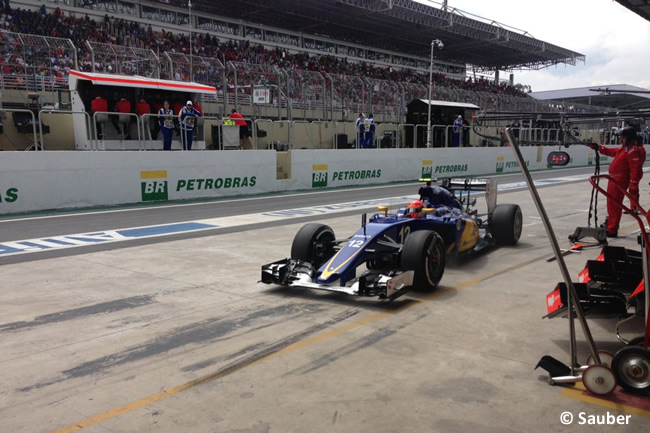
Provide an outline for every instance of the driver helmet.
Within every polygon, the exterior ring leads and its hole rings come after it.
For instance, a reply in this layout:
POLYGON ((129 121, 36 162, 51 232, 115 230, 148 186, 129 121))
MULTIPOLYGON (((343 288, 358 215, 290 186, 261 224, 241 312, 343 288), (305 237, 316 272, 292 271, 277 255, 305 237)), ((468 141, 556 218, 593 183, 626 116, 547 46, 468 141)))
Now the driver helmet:
POLYGON ((424 206, 424 204, 422 200, 417 200, 408 204, 407 209, 406 216, 412 218, 421 218, 422 216, 422 210, 424 206))

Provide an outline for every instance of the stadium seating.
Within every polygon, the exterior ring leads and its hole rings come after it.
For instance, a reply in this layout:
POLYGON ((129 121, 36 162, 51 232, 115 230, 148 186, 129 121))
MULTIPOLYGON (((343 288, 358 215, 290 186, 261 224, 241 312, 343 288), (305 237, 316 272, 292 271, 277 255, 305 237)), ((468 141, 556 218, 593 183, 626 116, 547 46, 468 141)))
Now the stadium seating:
MULTIPOLYGON (((140 75, 154 74, 150 67, 143 73, 139 68, 140 53, 147 51, 160 54, 160 78, 195 81, 217 86, 223 94, 222 74, 225 68, 229 88, 234 92, 234 77, 236 73, 240 103, 252 100, 252 87, 260 85, 279 85, 282 79, 278 73, 292 77, 282 92, 281 104, 287 105, 289 99, 294 107, 316 109, 326 104, 335 110, 358 112, 369 105, 375 114, 403 113, 405 103, 416 98, 426 97, 430 75, 421 69, 387 67, 367 61, 355 61, 331 55, 310 55, 304 52, 289 53, 283 48, 236 40, 221 40, 208 33, 193 33, 191 44, 186 33, 175 34, 167 31, 155 32, 152 27, 107 14, 103 21, 69 16, 57 11, 43 15, 39 12, 16 9, 0 15, 0 39, 5 55, 0 58, 0 77, 3 83, 26 89, 52 89, 65 87, 69 70, 74 68, 74 50, 78 51, 78 68, 83 71, 134 73, 140 75), (60 41, 71 39, 75 48, 71 49, 61 43, 34 44, 30 38, 20 37, 15 34, 55 37, 60 41), (187 62, 191 45, 193 59, 207 59, 202 61, 187 62), (110 50, 97 49, 102 43, 110 50), (92 41, 93 47, 85 41, 92 41)), ((515 87, 481 78, 462 80, 455 80, 442 73, 433 73, 433 99, 477 104, 483 108, 515 109, 535 106, 533 99, 515 87)))

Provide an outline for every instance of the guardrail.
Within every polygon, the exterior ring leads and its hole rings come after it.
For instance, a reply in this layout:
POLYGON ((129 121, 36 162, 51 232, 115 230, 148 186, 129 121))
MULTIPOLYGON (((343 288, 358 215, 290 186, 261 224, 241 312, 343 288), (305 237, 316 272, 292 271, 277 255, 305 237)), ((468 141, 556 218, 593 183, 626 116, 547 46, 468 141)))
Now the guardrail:
POLYGON ((253 131, 254 137, 255 149, 259 149, 259 143, 258 141, 260 137, 260 131, 265 131, 265 136, 267 139, 267 149, 272 149, 272 142, 270 137, 272 137, 274 132, 274 126, 273 122, 269 119, 258 119, 253 122, 253 131), (259 127, 259 124, 268 125, 268 128, 264 130, 259 127))
MULTIPOLYGON (((226 130, 231 119, 213 116, 205 116, 197 119, 194 131, 196 141, 206 141, 206 149, 222 150, 249 149, 273 149, 283 151, 294 149, 347 149, 359 147, 359 130, 355 122, 290 120, 279 120, 241 118, 250 125, 251 141, 244 139, 244 146, 240 146, 239 130, 226 130)), ((19 133, 32 135, 30 149, 45 149, 44 137, 47 133, 42 116, 53 114, 60 115, 72 115, 79 126, 83 115, 90 150, 107 150, 106 133, 102 139, 100 132, 112 124, 117 125, 120 131, 112 148, 119 150, 128 149, 145 151, 161 149, 153 142, 161 138, 154 138, 152 134, 158 131, 158 114, 143 114, 110 112, 90 114, 84 111, 75 111, 44 109, 36 113, 27 109, 12 109, 4 108, 0 112, 25 113, 15 117, 23 122, 18 124, 19 133), (129 126, 133 139, 130 144, 126 139, 129 126)), ((376 123, 374 148, 418 148, 427 147, 427 124, 376 123)), ((540 144, 558 144, 569 134, 579 139, 613 145, 617 144, 618 136, 612 131, 578 129, 566 130, 558 128, 519 128, 519 138, 523 143, 540 144)), ((461 147, 499 146, 503 144, 500 136, 501 126, 478 126, 478 133, 468 126, 464 126, 461 131, 461 147)), ((452 147, 454 143, 454 125, 431 125, 432 147, 452 147)), ((5 135, 9 126, 10 121, 5 123, 5 135)), ((178 116, 172 115, 177 123, 178 116)), ((117 135, 110 129, 111 136, 117 135)), ((9 133, 15 133, 10 128, 9 133)))
POLYGON ((43 127, 42 114, 79 114, 84 115, 85 120, 87 129, 91 143, 91 150, 93 150, 93 142, 95 147, 97 142, 93 138, 91 131, 93 130, 91 126, 91 121, 89 113, 82 111, 56 110, 57 109, 47 109, 38 111, 38 118, 39 134, 41 146, 42 150, 44 150, 44 138, 43 127))
MULTIPOLYGON (((24 150, 30 150, 33 148, 38 151, 39 149, 39 143, 37 137, 37 129, 36 116, 32 110, 24 109, 10 109, 0 108, 0 112, 5 113, 5 112, 14 113, 28 113, 31 118, 31 123, 26 125, 20 125, 20 123, 16 121, 15 116, 12 116, 12 120, 18 132, 23 132, 18 129, 25 126, 29 127, 30 125, 32 126, 33 140, 32 145, 24 150)), ((39 150, 43 150, 42 148, 39 150)))
POLYGON ((110 123, 116 124, 119 128, 121 136, 122 150, 125 150, 125 144, 124 142, 130 134, 130 128, 131 120, 129 119, 135 118, 137 130, 137 138, 139 150, 144 150, 141 124, 142 120, 140 116, 134 113, 108 112, 98 112, 93 114, 94 126, 102 125, 102 139, 99 138, 98 128, 87 129, 93 131, 92 138, 97 148, 101 143, 102 147, 102 150, 106 150, 103 143, 106 133, 105 129, 105 124, 110 123))

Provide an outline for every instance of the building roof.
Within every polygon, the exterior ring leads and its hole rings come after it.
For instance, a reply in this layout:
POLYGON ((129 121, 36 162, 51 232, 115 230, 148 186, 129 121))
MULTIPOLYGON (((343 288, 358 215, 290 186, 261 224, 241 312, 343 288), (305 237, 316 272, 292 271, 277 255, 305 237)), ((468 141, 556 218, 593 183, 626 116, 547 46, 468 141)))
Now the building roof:
POLYGON ((96 85, 102 85, 120 87, 144 88, 198 93, 215 94, 217 89, 211 86, 193 82, 186 82, 158 79, 139 76, 120 75, 84 72, 70 70, 69 83, 70 89, 76 89, 78 80, 87 80, 96 85))
POLYGON ((530 96, 538 100, 551 100, 571 102, 591 105, 615 108, 635 109, 650 108, 650 90, 634 86, 623 84, 611 85, 595 86, 535 92, 528 93, 530 96))
MULTIPOLYGON (((192 0, 192 9, 194 13, 204 12, 247 23, 256 24, 327 38, 380 49, 428 58, 431 50, 431 41, 438 39, 444 43, 444 48, 434 54, 440 60, 472 65, 487 70, 538 69, 562 63, 571 64, 586 60, 584 55, 534 38, 526 32, 452 8, 442 9, 410 0, 241 0, 192 0)), ((169 0, 171 5, 187 8, 187 0, 169 0)))
POLYGON ((650 21, 650 0, 615 0, 620 4, 647 20, 650 21))
POLYGON ((452 102, 439 100, 417 99, 425 104, 428 104, 433 106, 452 107, 471 109, 477 110, 481 108, 474 104, 468 103, 464 103, 452 102))

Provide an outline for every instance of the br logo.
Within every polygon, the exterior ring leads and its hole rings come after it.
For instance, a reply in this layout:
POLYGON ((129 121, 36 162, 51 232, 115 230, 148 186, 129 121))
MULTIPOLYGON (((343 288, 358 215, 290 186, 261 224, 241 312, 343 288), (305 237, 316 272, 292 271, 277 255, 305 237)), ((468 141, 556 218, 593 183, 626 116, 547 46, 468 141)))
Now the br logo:
POLYGON ((496 173, 502 173, 504 172, 505 162, 505 158, 503 157, 497 157, 496 168, 496 173))
POLYGON ((422 170, 421 177, 425 179, 431 179, 433 174, 433 160, 424 160, 422 163, 422 170))
POLYGON ((313 165, 312 180, 312 188, 327 187, 328 183, 328 165, 313 165))
POLYGON ((153 201, 168 200, 168 191, 167 170, 156 170, 154 171, 140 171, 141 183, 141 195, 142 201, 153 201))

